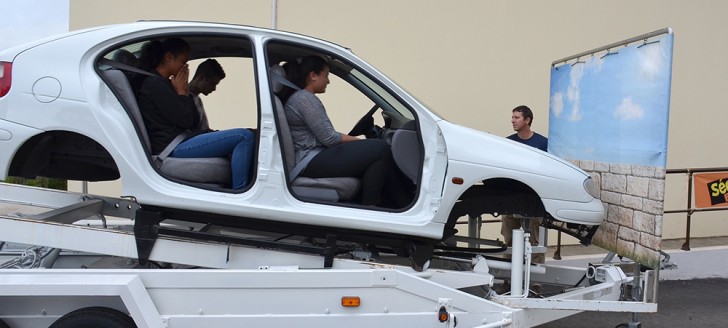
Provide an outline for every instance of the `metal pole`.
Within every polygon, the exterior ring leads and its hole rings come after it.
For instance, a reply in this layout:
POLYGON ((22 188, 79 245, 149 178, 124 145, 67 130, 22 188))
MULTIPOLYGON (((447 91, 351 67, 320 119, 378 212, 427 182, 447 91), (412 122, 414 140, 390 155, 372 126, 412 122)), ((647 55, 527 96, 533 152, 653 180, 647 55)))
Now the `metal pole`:
POLYGON ((524 239, 525 231, 521 228, 512 230, 512 255, 511 262, 512 260, 511 279, 511 296, 515 297, 523 294, 523 284, 524 262, 524 253, 525 243, 529 241, 524 239))
MULTIPOLYGON (((641 294, 644 292, 640 287, 640 281, 641 269, 639 263, 634 262, 633 276, 632 287, 632 296, 631 294, 632 301, 640 301, 640 299, 644 299, 641 294)), ((638 313, 633 311, 631 321, 628 325, 628 328, 641 328, 641 323, 638 319, 638 313)))
POLYGON ((561 235, 561 231, 558 231, 557 238, 557 247, 555 252, 553 256, 553 259, 557 260, 561 260, 562 258, 560 252, 561 254, 561 240, 562 236, 561 235))
POLYGON ((277 9, 278 7, 277 0, 272 0, 271 3, 271 28, 273 29, 277 29, 277 9))
MULTIPOLYGON (((473 238, 479 239, 480 238, 481 222, 481 216, 474 216, 468 215, 468 237, 473 238)), ((478 247, 478 244, 474 243, 470 243, 468 244, 470 248, 474 248, 478 247)))
POLYGON ((686 238, 685 242, 682 246, 681 249, 685 251, 690 251, 690 239, 691 221, 692 209, 691 211, 692 202, 692 198, 693 176, 693 172, 688 168, 688 182, 687 209, 688 209, 687 213, 686 228, 686 238))
POLYGON ((672 34, 672 28, 665 28, 659 30, 648 33, 604 46, 587 51, 574 55, 557 60, 552 62, 552 66, 556 66, 557 64, 564 63, 570 60, 595 54, 601 51, 608 50, 622 46, 626 46, 633 42, 641 41, 645 41, 650 38, 664 34, 672 34))

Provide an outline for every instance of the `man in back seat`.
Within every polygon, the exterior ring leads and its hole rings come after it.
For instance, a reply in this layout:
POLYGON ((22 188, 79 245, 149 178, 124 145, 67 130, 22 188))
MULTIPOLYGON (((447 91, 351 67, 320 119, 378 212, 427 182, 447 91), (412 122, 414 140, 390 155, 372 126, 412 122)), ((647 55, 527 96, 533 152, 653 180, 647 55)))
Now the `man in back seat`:
POLYGON ((217 86, 226 75, 221 65, 214 59, 207 59, 198 66, 192 79, 189 83, 189 91, 200 114, 200 122, 197 130, 204 131, 210 130, 208 119, 201 99, 200 94, 207 96, 211 93, 215 91, 217 86))

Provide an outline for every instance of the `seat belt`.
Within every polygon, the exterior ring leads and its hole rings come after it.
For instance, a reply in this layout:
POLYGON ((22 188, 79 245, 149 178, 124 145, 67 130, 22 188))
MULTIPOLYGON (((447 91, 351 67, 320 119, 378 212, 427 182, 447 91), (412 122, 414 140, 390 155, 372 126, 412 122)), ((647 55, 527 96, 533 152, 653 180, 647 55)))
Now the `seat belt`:
MULTIPOLYGON (((157 163, 160 167, 164 160, 172 153, 174 149, 190 135, 190 131, 188 130, 181 133, 174 138, 156 158, 157 163)), ((133 66, 122 63, 104 58, 99 60, 99 64, 110 66, 117 69, 145 75, 150 76, 159 76, 146 71, 133 66)))
POLYGON ((121 70, 128 71, 145 75, 152 76, 158 76, 147 71, 140 69, 136 67, 119 62, 107 59, 108 58, 103 58, 99 60, 99 64, 110 66, 121 70))
POLYGON ((318 153, 322 152, 326 148, 318 147, 313 149, 298 163, 294 167, 291 172, 289 176, 289 180, 292 181, 296 179, 300 174, 307 166, 310 162, 318 153))
POLYGON ((274 73, 272 69, 269 69, 269 77, 274 81, 291 88, 295 90, 299 90, 302 89, 284 77, 274 73))
POLYGON ((162 152, 156 156, 156 160, 160 167, 164 160, 173 152, 175 148, 189 136, 190 131, 185 131, 176 136, 165 148, 162 152))

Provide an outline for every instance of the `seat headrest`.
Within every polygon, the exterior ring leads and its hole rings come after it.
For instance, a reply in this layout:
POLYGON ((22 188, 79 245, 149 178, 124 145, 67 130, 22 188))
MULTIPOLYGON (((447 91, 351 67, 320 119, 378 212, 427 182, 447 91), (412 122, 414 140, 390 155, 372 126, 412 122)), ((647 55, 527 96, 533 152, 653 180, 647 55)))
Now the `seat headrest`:
POLYGON ((275 78, 272 75, 274 74, 283 79, 287 78, 286 77, 285 69, 282 66, 278 65, 274 65, 270 68, 270 72, 272 81, 272 86, 273 92, 277 94, 277 93, 281 91, 284 85, 278 81, 280 80, 275 78))

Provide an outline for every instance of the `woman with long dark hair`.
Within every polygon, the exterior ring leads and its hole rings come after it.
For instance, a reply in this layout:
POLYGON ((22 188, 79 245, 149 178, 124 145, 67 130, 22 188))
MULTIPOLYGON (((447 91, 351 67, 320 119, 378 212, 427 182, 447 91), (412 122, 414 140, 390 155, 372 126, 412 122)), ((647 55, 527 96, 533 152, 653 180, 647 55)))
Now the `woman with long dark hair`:
MULTIPOLYGON (((140 68, 150 72, 153 76, 137 75, 134 85, 138 85, 137 98, 150 140, 153 155, 159 154, 180 134, 194 130, 199 124, 200 116, 193 100, 190 96, 188 83, 189 71, 187 64, 190 48, 184 40, 177 38, 171 38, 161 41, 153 40, 143 46, 139 64, 140 68)), ((186 139, 177 145, 171 153, 170 157, 189 158, 202 158, 231 156, 232 188, 238 190, 245 188, 250 180, 254 146, 254 133, 247 129, 237 128, 220 131, 196 131, 188 135, 186 139)))
POLYGON ((323 104, 315 94, 324 93, 329 82, 329 65, 323 58, 316 56, 308 56, 291 65, 292 81, 301 88, 289 97, 285 106, 286 117, 290 127, 295 150, 296 165, 306 165, 299 175, 312 178, 341 177, 348 176, 362 178, 361 204, 400 208, 406 206, 411 200, 405 193, 398 178, 390 147, 385 141, 378 139, 361 139, 338 132, 334 129, 323 104), (386 192, 389 197, 382 197, 386 192))

